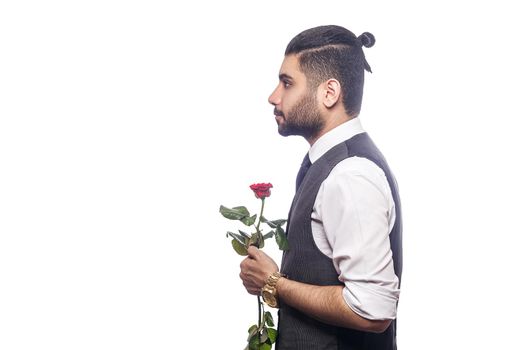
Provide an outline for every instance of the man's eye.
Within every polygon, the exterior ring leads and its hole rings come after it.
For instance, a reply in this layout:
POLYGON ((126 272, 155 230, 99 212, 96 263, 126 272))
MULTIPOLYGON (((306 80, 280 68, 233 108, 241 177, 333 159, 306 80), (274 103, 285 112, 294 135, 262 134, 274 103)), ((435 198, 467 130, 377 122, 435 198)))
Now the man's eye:
POLYGON ((291 84, 289 82, 285 81, 283 81, 283 84, 285 88, 288 88, 291 84))

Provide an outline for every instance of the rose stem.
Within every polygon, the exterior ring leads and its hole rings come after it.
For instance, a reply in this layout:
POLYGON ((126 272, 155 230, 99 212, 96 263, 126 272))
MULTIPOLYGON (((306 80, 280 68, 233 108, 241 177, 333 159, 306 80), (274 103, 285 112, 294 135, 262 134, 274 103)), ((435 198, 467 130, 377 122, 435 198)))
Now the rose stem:
POLYGON ((258 222, 256 228, 256 230, 259 234, 259 228, 261 221, 262 216, 264 208, 265 200, 264 196, 262 199, 261 197, 262 202, 261 207, 261 209, 258 222))

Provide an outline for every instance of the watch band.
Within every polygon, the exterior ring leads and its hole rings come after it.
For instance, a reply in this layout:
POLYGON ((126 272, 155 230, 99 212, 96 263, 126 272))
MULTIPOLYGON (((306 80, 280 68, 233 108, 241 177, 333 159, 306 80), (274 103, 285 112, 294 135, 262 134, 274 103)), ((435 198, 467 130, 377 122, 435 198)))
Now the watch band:
POLYGON ((261 294, 266 304, 271 307, 278 308, 279 306, 278 294, 276 286, 279 279, 285 276, 277 271, 273 273, 267 278, 266 283, 261 289, 261 294))
POLYGON ((273 287, 276 287, 277 282, 279 279, 280 278, 285 276, 278 271, 273 273, 267 278, 266 285, 273 287))

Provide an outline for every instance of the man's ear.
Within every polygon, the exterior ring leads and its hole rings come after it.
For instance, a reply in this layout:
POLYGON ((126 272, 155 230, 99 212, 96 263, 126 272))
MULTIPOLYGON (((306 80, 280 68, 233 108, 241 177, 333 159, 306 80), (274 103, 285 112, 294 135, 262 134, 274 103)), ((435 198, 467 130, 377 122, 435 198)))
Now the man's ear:
POLYGON ((326 81, 322 85, 322 101, 326 108, 332 108, 338 102, 341 97, 341 86, 338 80, 332 78, 326 81))

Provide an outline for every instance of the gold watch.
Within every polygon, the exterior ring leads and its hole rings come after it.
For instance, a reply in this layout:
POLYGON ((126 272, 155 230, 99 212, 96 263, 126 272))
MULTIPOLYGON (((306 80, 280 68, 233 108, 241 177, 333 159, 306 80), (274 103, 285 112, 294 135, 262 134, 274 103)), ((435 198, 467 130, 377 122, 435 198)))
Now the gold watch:
POLYGON ((269 276, 267 280, 265 285, 261 288, 261 294, 264 301, 268 306, 275 308, 279 307, 278 296, 276 285, 279 278, 284 277, 280 272, 275 272, 269 276))

